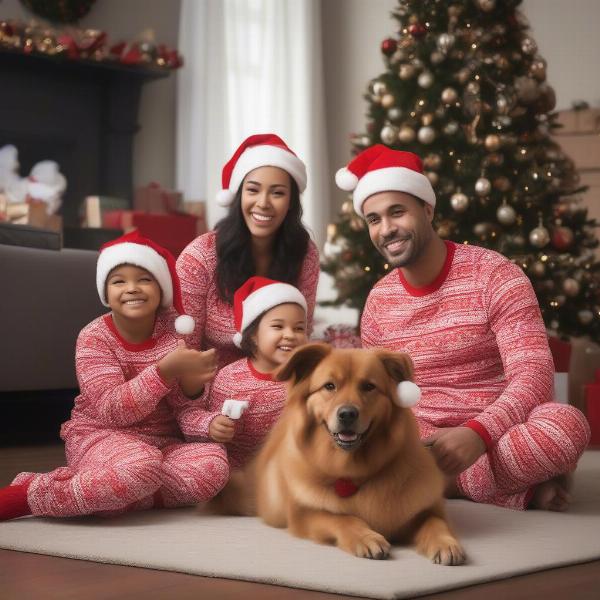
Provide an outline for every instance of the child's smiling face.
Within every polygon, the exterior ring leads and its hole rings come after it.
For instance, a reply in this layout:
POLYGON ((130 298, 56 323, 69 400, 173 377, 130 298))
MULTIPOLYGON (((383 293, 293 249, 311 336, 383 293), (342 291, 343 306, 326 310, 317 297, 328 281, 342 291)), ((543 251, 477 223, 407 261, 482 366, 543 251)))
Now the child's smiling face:
POLYGON ((124 264, 116 267, 109 273, 106 282, 106 295, 109 306, 114 313, 124 318, 133 319, 145 318, 155 314, 161 303, 161 289, 154 276, 144 269, 133 265, 124 264))
POLYGON ((255 359, 264 367, 273 369, 285 363, 294 349, 307 342, 306 325, 306 315, 304 309, 296 303, 286 303, 277 306, 266 312, 262 317, 255 335, 256 352, 255 359))

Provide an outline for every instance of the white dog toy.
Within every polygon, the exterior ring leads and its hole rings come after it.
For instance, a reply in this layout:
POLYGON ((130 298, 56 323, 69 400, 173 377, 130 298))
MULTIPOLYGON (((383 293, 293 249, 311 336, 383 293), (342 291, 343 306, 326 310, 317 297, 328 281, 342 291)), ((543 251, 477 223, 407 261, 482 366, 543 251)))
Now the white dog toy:
POLYGON ((397 385, 398 405, 402 407, 414 407, 421 398, 421 390, 418 385, 411 381, 406 380, 401 382, 397 385))
POLYGON ((231 399, 227 399, 224 403, 222 409, 221 414, 230 418, 234 420, 238 420, 242 416, 244 412, 248 407, 249 403, 247 400, 242 401, 238 400, 231 399))

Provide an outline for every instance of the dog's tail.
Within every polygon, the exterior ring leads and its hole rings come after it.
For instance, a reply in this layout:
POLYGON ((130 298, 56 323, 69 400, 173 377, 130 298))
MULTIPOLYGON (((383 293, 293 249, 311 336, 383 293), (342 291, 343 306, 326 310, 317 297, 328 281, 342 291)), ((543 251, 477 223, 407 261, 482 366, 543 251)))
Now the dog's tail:
POLYGON ((227 484, 209 503, 207 507, 210 512, 223 515, 256 516, 256 495, 250 474, 245 470, 239 470, 233 472, 227 484))

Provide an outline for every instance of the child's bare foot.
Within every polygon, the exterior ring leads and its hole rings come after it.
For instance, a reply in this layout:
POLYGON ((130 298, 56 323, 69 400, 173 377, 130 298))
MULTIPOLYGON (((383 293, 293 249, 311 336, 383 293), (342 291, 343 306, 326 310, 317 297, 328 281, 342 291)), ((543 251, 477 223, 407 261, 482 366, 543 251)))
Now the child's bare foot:
POLYGON ((572 486, 572 475, 566 474, 554 478, 538 485, 534 493, 530 506, 537 509, 562 512, 568 510, 572 501, 572 497, 569 492, 572 486))

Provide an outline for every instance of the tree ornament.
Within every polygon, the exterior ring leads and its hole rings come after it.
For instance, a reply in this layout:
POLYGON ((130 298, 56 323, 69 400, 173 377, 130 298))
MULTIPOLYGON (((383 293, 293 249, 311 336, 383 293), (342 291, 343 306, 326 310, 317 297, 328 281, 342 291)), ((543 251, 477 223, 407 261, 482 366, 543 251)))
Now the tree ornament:
POLYGON ((486 196, 490 193, 491 189, 491 182, 487 178, 482 176, 476 181, 475 186, 475 190, 478 196, 482 197, 486 196))
POLYGON ((386 92, 387 94, 387 85, 383 82, 379 81, 375 81, 372 85, 372 94, 376 97, 381 98, 386 92))
POLYGON ((579 310, 577 314, 579 322, 583 325, 589 325, 592 321, 594 316, 592 311, 587 309, 583 309, 585 310, 579 310))
POLYGON ((529 105, 535 102, 540 97, 540 88, 537 80, 527 76, 520 76, 515 79, 515 83, 514 85, 517 96, 520 103, 525 105, 529 105))
POLYGON ((447 87, 442 91, 441 96, 442 102, 448 105, 453 104, 457 101, 458 97, 458 93, 455 89, 451 87, 447 87))
POLYGON ((546 269, 545 264, 541 261, 536 261, 531 265, 530 270, 531 272, 535 277, 540 278, 544 277, 546 273, 546 269))
POLYGON ((563 289, 566 295, 570 297, 574 297, 578 295, 581 289, 580 283, 573 278, 566 278, 563 282, 563 289))
POLYGON ((536 42, 532 38, 528 37, 524 37, 521 41, 521 49, 524 54, 532 56, 537 52, 538 48, 536 42))
POLYGON ((353 203, 351 200, 345 200, 341 207, 341 213, 344 215, 354 215, 355 213, 353 203))
POLYGON ((470 78, 472 74, 470 69, 466 67, 465 67, 461 69, 454 75, 460 84, 465 85, 470 78))
POLYGON ((399 129, 398 137, 399 141, 406 144, 413 142, 416 136, 415 130, 409 126, 404 126, 399 129))
POLYGON ((508 226, 514 224, 516 220, 517 215, 515 209, 506 202, 506 199, 504 199, 503 203, 498 209, 496 214, 499 222, 503 225, 508 226))
POLYGON ((393 144, 397 139, 398 133, 398 129, 392 125, 387 124, 383 127, 380 134, 381 139, 384 144, 389 145, 393 144))
POLYGON ((476 0, 477 6, 484 12, 490 12, 494 10, 496 6, 496 0, 476 0))
POLYGON ((434 122, 435 116, 431 113, 427 113, 423 115, 422 115, 421 119, 422 125, 426 126, 430 126, 434 122))
POLYGON ((435 140, 436 134, 434 129, 429 126, 421 127, 418 132, 418 139, 420 143, 427 144, 431 144, 435 140))
POLYGON ((451 196, 450 201, 451 206, 454 211, 460 213, 464 212, 468 209, 469 205, 469 199, 465 194, 460 191, 458 191, 451 196))
POLYGON ((500 176, 495 178, 493 182, 493 187, 501 192, 506 192, 511 188, 511 184, 509 179, 504 176, 500 176))
POLYGON ((397 41, 391 38, 386 38, 388 39, 383 40, 381 44, 381 52, 387 56, 390 56, 396 52, 397 46, 397 41))
POLYGON ((498 150, 501 146, 501 141, 500 137, 496 134, 488 134, 485 139, 484 144, 487 150, 494 152, 498 150))
POLYGON ((556 95, 554 90, 551 86, 546 83, 542 83, 539 88, 541 94, 535 104, 535 108, 538 113, 546 113, 550 112, 555 109, 556 103, 556 95))
POLYGON ((454 35, 449 33, 443 33, 437 38, 436 43, 438 48, 443 54, 447 54, 453 47, 455 43, 456 39, 454 35))
POLYGON ((436 66, 442 63, 445 59, 445 55, 441 52, 437 50, 431 53, 430 58, 431 63, 436 66))
POLYGON ((393 121, 397 121, 401 119, 402 117, 402 110, 398 107, 392 107, 388 110, 387 114, 389 119, 393 121))
POLYGON ((365 227, 365 223, 362 218, 358 217, 357 215, 353 215, 355 216, 351 217, 349 225, 352 230, 357 232, 363 230, 365 227))
POLYGON ((435 153, 431 153, 424 156, 423 163, 424 167, 436 171, 441 167, 442 159, 440 155, 435 153))
POLYGON ((444 126, 443 130, 446 135, 453 136, 459 131, 459 124, 455 121, 450 121, 444 126))
POLYGON ((404 80, 408 80, 414 77, 416 73, 416 70, 412 64, 408 63, 401 64, 398 72, 400 79, 404 80))
POLYGON ((436 172, 432 171, 425 171, 424 173, 425 175, 428 179, 433 187, 435 187, 439 181, 439 176, 436 172))
POLYGON ((430 88, 434 82, 434 78, 431 72, 425 71, 419 75, 417 81, 419 86, 425 89, 430 88))
POLYGON ((542 248, 548 244, 550 240, 550 235, 547 229, 543 225, 541 219, 539 225, 530 232, 529 236, 529 240, 532 245, 537 248, 542 248))
POLYGON ((327 238, 325 243, 323 247, 323 253, 325 257, 330 260, 335 260, 341 254, 343 250, 343 246, 336 241, 337 231, 337 226, 334 222, 327 225, 327 238))
POLYGON ((573 244, 574 238, 574 234, 572 229, 568 227, 564 226, 560 226, 553 229, 551 238, 552 244, 556 249, 561 251, 565 251, 573 244))
POLYGON ((381 104, 384 108, 388 108, 392 107, 395 103, 395 97, 391 94, 389 93, 384 94, 381 99, 381 104))
POLYGON ((546 71, 547 65, 546 61, 542 58, 538 56, 534 60, 531 65, 529 71, 530 76, 541 82, 545 81, 546 77, 546 71))
POLYGON ((408 27, 408 31, 411 36, 416 39, 423 37, 426 33, 426 28, 421 24, 417 22, 412 24, 408 27))

